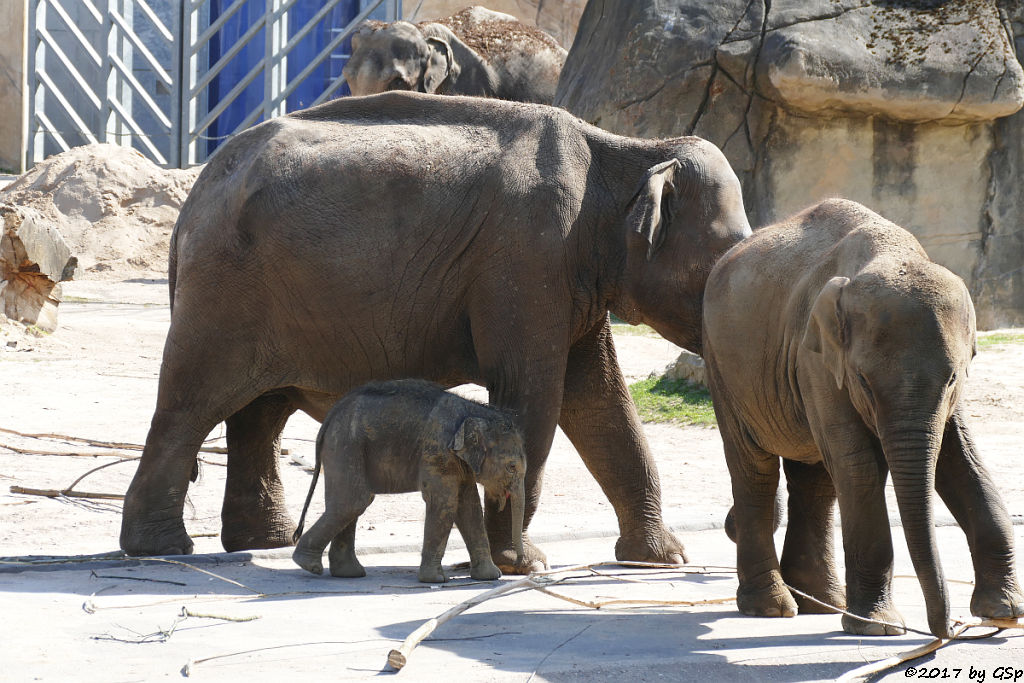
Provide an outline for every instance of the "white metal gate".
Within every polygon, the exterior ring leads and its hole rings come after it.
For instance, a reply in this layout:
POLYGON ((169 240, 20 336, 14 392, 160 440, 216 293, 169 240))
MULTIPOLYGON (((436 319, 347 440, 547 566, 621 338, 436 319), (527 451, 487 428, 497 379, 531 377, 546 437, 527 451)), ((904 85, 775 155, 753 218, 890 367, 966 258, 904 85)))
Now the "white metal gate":
MULTIPOLYGON (((361 9, 345 27, 332 28, 326 45, 289 76, 288 57, 314 30, 323 30, 323 20, 345 0, 321 0, 319 9, 304 22, 295 21, 297 0, 220 0, 212 12, 213 0, 29 0, 29 142, 26 157, 27 168, 48 156, 86 143, 104 142, 133 147, 161 166, 185 167, 206 161, 211 146, 261 120, 286 113, 289 96, 319 67, 332 58, 361 21, 373 15, 389 22, 401 16, 401 0, 358 0, 361 9), (250 109, 241 121, 215 136, 208 135, 211 127, 247 88, 263 80, 262 101, 250 109), (211 84, 224 80, 223 71, 241 51, 261 41, 262 57, 223 94, 210 95, 211 84), (210 41, 220 38, 225 25, 243 9, 251 12, 255 2, 259 13, 230 44, 220 43, 216 60, 211 59, 210 41)), ((311 104, 319 103, 335 95, 344 83, 340 74, 328 81, 311 104)))

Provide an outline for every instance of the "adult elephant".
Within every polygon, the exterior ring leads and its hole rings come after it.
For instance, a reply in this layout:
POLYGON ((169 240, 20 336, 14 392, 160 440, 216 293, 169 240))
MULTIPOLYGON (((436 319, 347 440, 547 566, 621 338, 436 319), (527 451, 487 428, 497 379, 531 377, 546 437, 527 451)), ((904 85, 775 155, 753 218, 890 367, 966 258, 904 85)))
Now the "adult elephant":
POLYGON ((448 95, 482 96, 517 101, 551 104, 567 53, 549 34, 520 22, 515 17, 479 7, 470 7, 451 17, 417 24, 401 21, 392 23, 366 22, 352 38, 352 54, 342 71, 353 95, 370 95, 392 90, 407 90, 448 95))
MULTIPOLYGON (((633 323, 648 323, 674 343, 700 352, 702 289, 715 258, 750 232, 737 179, 720 150, 697 137, 647 141, 611 135, 557 108, 484 99, 389 93, 371 97, 342 99, 263 123, 233 138, 209 161, 190 193, 172 235, 169 269, 172 316, 161 369, 157 405, 143 455, 125 501, 120 545, 131 554, 188 553, 193 546, 182 524, 183 503, 199 446, 218 422, 227 420, 228 472, 222 515, 222 543, 229 550, 289 545, 294 526, 285 508, 277 464, 281 428, 296 408, 320 420, 341 394, 370 380, 420 376, 449 386, 471 381, 487 387, 492 404, 515 411, 524 436, 528 463, 525 525, 537 507, 545 462, 556 426, 561 424, 613 505, 620 523, 617 558, 679 562, 684 548, 662 524, 658 476, 616 359, 607 311, 633 323)), ((509 513, 488 502, 485 516, 494 559, 503 570, 523 572, 544 562, 544 554, 526 541, 524 561, 516 565, 509 513)))
POLYGON ((891 475, 909 552, 925 597, 929 627, 937 637, 949 638, 949 604, 934 532, 931 491, 936 490, 966 534, 976 574, 971 610, 976 616, 1002 618, 1024 617, 1024 601, 1014 569, 1013 527, 996 487, 976 452, 960 400, 975 345, 975 313, 967 289, 961 279, 929 259, 914 236, 853 201, 828 200, 784 222, 761 230, 723 256, 710 275, 705 299, 704 352, 733 487, 732 534, 737 544, 738 606, 743 613, 759 616, 793 616, 799 611, 823 611, 820 606, 791 594, 786 584, 873 622, 844 615, 843 629, 859 635, 901 634, 903 622, 892 601, 893 550, 884 492, 887 477, 891 475), (789 521, 780 565, 773 541, 773 512, 781 456, 789 490, 789 521), (846 594, 833 561, 832 514, 838 496, 846 559, 846 594))

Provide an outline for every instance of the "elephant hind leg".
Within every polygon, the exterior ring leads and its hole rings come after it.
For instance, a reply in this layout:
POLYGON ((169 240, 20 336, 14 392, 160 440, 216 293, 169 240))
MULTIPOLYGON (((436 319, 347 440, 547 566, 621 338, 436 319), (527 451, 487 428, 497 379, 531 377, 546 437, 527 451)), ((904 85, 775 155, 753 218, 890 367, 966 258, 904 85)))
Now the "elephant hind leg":
POLYGON ((280 453, 281 435, 287 420, 296 409, 289 399, 279 394, 268 394, 259 397, 227 419, 227 479, 222 509, 222 544, 227 551, 261 548, 273 548, 291 545, 295 525, 288 513, 278 465, 280 453))
MULTIPOLYGON (((782 577, 788 585, 832 606, 846 608, 845 589, 836 570, 834 554, 833 513, 836 495, 832 481, 822 462, 812 465, 784 459, 783 463, 789 495, 789 516, 781 562, 782 577)), ((831 613, 835 611, 794 594, 800 613, 831 613)))
POLYGON ((261 391, 250 386, 239 386, 239 378, 250 376, 252 371, 238 355, 224 349, 220 340, 173 321, 166 342, 160 376, 157 403, 141 459, 125 498, 120 539, 122 549, 132 555, 178 554, 191 552, 193 545, 184 527, 183 510, 190 479, 196 469, 196 456, 205 438, 216 425, 257 397, 261 391))
POLYGON ((358 578, 366 575, 365 569, 357 559, 354 549, 354 540, 356 528, 356 520, 353 520, 338 533, 331 542, 329 553, 330 576, 346 578, 358 578))

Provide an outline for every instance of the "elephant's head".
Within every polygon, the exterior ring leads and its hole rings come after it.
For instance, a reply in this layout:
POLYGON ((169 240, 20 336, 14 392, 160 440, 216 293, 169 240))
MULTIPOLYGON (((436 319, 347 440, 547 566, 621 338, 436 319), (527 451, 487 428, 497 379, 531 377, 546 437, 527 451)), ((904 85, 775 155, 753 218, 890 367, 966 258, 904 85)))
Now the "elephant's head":
POLYGON ((626 257, 624 281, 611 311, 631 324, 647 323, 672 342, 698 353, 701 349, 702 301, 705 284, 715 262, 729 248, 752 233, 745 213, 739 181, 724 155, 715 145, 699 138, 691 137, 668 142, 665 146, 665 160, 647 169, 629 204, 625 223, 626 257))
POLYGON ((948 637, 948 596, 936 548, 931 496, 935 483, 935 470, 945 427, 959 401, 976 340, 974 307, 961 278, 924 259, 878 261, 851 279, 835 276, 822 286, 813 304, 799 352, 812 355, 819 378, 846 392, 864 422, 879 439, 894 486, 909 551, 925 597, 930 628, 937 637, 948 637))
POLYGON ((521 561, 523 554, 522 540, 525 505, 525 486, 526 458, 523 437, 510 417, 502 415, 497 415, 490 417, 467 417, 458 428, 451 442, 451 449, 472 471, 477 482, 483 486, 487 497, 498 502, 499 510, 503 510, 507 502, 511 501, 511 514, 513 522, 512 537, 515 541, 517 561, 521 561))
POLYGON ((408 22, 399 21, 389 24, 367 21, 352 38, 352 55, 343 69, 343 74, 353 95, 368 95, 393 90, 403 90, 436 93, 445 81, 457 75, 459 68, 455 61, 450 42, 441 37, 425 36, 418 27, 408 22))

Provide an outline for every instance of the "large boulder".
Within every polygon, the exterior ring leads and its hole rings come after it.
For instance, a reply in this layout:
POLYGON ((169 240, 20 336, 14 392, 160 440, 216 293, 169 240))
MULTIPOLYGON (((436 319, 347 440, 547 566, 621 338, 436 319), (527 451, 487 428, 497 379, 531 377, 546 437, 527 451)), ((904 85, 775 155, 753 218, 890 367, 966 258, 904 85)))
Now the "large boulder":
POLYGON ((166 277, 170 233, 183 203, 200 169, 178 170, 160 168, 134 149, 108 144, 97 144, 78 147, 40 162, 0 192, 0 202, 34 210, 49 229, 58 232, 81 265, 80 277, 99 279, 124 279, 128 277, 166 277))
MULTIPOLYGON (((572 44, 586 0, 487 0, 484 6, 494 11, 510 14, 524 23, 539 28, 553 37, 567 50, 572 44)), ((467 0, 422 0, 418 2, 407 2, 405 20, 413 22, 435 19, 455 14, 470 4, 467 0)))
POLYGON ((644 136, 700 135, 721 146, 740 176, 752 225, 766 225, 831 195, 858 200, 914 232, 932 257, 965 279, 973 292, 983 328, 1024 323, 1024 226, 1019 179, 1024 157, 1019 109, 1024 102, 1024 72, 1017 58, 1022 35, 1020 2, 1004 7, 996 0, 879 0, 872 3, 840 0, 591 0, 580 21, 579 34, 562 72, 555 103, 613 132, 644 136))

